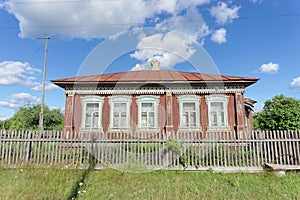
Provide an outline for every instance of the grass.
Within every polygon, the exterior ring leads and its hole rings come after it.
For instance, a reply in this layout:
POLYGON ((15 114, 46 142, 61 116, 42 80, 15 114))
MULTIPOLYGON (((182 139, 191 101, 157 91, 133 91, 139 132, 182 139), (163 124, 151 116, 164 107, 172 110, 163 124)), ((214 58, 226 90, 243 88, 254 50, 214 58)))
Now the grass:
POLYGON ((109 169, 98 171, 91 171, 86 175, 87 170, 66 170, 33 168, 27 168, 23 169, 0 169, 0 199, 70 199, 74 197, 81 200, 98 199, 197 199, 300 199, 300 174, 292 172, 283 177, 276 177, 274 174, 265 172, 256 174, 245 174, 241 173, 229 174, 206 172, 163 171, 157 171, 146 173, 127 173, 115 170, 109 169))
POLYGON ((244 174, 240 173, 234 174, 221 174, 223 173, 214 174, 210 172, 193 172, 171 171, 159 171, 141 174, 135 174, 123 173, 119 171, 109 170, 95 171, 89 175, 84 184, 80 190, 85 192, 80 194, 78 199, 166 199, 300 199, 300 175, 296 173, 290 173, 284 177, 277 177, 273 174, 269 173, 249 174, 244 174))
POLYGON ((66 170, 54 169, 32 168, 20 168, 16 169, 0 169, 0 200, 9 200, 14 199, 18 200, 37 199, 67 199, 72 195, 72 191, 76 189, 75 186, 81 177, 84 171, 76 170, 66 170))

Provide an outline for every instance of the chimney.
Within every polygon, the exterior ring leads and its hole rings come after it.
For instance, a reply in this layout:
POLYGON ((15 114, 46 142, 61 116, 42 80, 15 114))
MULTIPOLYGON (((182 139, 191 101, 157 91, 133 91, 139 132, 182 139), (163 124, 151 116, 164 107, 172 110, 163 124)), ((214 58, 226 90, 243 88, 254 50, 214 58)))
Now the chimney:
POLYGON ((152 70, 160 70, 159 65, 160 65, 160 61, 158 60, 152 60, 151 63, 152 70))

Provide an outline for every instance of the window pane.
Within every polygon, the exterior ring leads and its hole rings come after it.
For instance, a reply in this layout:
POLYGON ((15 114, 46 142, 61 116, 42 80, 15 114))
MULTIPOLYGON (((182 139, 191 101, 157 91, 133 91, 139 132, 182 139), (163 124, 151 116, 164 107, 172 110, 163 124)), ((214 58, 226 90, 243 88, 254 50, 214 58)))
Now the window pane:
POLYGON ((211 118, 212 126, 218 126, 218 123, 217 112, 211 112, 211 118))
POLYGON ((127 103, 113 103, 113 113, 114 111, 113 120, 113 127, 116 128, 123 128, 127 127, 127 118, 126 120, 127 114, 127 103))
POLYGON ((99 103, 87 103, 86 106, 86 112, 97 111, 99 108, 99 103))
POLYGON ((141 104, 142 108, 142 111, 154 111, 154 103, 143 103, 141 104))
POLYGON ((150 112, 149 115, 149 127, 155 127, 154 114, 154 112, 150 112))
POLYGON ((215 111, 220 111, 224 110, 223 107, 223 102, 211 102, 211 109, 215 111))
POLYGON ((182 103, 182 126, 187 128, 190 127, 196 127, 196 103, 194 102, 186 102, 182 103))
POLYGON ((225 126, 225 116, 224 112, 220 112, 219 115, 219 121, 221 126, 225 126))
POLYGON ((211 120, 212 126, 225 126, 225 118, 224 103, 222 102, 211 102, 211 120))
POLYGON ((99 122, 99 112, 94 112, 92 116, 93 116, 92 123, 92 128, 98 128, 99 122))
POLYGON ((142 112, 141 122, 141 126, 143 127, 147 127, 147 112, 142 112))
POLYGON ((127 124, 126 116, 126 112, 122 112, 121 115, 120 127, 125 128, 127 124))
POLYGON ((126 103, 114 103, 114 112, 126 112, 126 103))
POLYGON ((190 127, 196 127, 196 112, 191 112, 190 115, 190 127))
POLYGON ((120 122, 119 117, 119 113, 118 112, 114 112, 113 121, 113 127, 117 128, 118 126, 119 128, 119 120, 120 122))
POLYGON ((183 103, 183 110, 185 111, 189 111, 187 110, 192 111, 196 110, 196 107, 194 102, 189 102, 187 103, 183 103))
POLYGON ((184 127, 189 127, 189 123, 188 112, 184 112, 183 114, 182 121, 184 127))
POLYGON ((88 127, 86 128, 90 127, 91 123, 91 114, 87 113, 86 112, 85 121, 85 127, 88 127))

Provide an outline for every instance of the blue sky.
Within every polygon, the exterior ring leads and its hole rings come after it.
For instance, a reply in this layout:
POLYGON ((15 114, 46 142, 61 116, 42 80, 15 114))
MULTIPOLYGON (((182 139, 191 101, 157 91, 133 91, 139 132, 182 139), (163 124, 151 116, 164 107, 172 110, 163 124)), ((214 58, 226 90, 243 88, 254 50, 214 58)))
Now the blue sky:
POLYGON ((176 69, 184 71, 191 71, 190 63, 199 72, 260 78, 259 82, 247 88, 245 96, 258 101, 255 108, 260 111, 265 100, 269 99, 278 94, 282 94, 299 99, 300 93, 300 1, 292 0, 231 0, 225 1, 203 0, 185 1, 171 0, 167 1, 157 0, 138 0, 134 2, 129 0, 100 0, 96 1, 62 0, 0 0, 0 119, 10 118, 20 107, 28 103, 34 104, 41 102, 41 87, 45 41, 35 38, 50 36, 47 62, 47 78, 45 100, 46 105, 52 108, 64 108, 65 98, 63 90, 52 85, 50 80, 85 74, 148 69, 150 59, 158 59, 165 68, 176 69))

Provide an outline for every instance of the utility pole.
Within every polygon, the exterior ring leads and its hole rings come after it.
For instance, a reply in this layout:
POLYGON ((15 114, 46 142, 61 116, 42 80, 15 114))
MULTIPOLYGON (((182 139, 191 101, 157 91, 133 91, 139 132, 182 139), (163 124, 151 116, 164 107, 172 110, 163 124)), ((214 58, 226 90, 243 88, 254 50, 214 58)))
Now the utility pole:
POLYGON ((44 105, 45 93, 45 89, 46 73, 46 65, 47 61, 48 45, 48 41, 50 38, 51 37, 47 37, 43 38, 36 38, 39 39, 44 39, 45 41, 45 45, 44 62, 43 76, 42 89, 42 96, 41 109, 39 121, 39 126, 41 131, 45 130, 44 129, 43 119, 44 117, 44 105))

